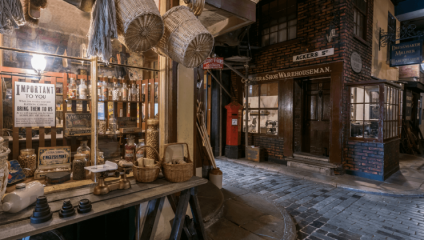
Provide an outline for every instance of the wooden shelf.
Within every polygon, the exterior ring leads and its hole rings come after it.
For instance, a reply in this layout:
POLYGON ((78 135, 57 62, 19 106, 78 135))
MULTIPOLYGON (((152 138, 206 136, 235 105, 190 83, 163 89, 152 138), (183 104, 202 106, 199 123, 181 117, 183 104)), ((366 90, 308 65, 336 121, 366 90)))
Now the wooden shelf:
POLYGON ((104 101, 98 101, 101 102, 120 102, 129 103, 127 102, 132 103, 141 103, 143 102, 135 101, 130 101, 116 100, 108 100, 104 101))
POLYGON ((63 96, 63 93, 56 93, 57 96, 63 96))
POLYGON ((91 99, 65 99, 66 101, 70 100, 75 101, 91 101, 91 99))

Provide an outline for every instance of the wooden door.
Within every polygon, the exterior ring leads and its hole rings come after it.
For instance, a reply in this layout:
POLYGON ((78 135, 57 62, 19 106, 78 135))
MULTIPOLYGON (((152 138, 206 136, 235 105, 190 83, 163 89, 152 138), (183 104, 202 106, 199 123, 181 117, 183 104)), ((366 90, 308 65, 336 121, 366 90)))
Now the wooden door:
POLYGON ((330 78, 323 78, 325 79, 310 80, 304 83, 304 121, 303 125, 304 133, 302 151, 305 152, 320 156, 328 156, 329 152, 330 116, 331 112, 330 99, 330 78))

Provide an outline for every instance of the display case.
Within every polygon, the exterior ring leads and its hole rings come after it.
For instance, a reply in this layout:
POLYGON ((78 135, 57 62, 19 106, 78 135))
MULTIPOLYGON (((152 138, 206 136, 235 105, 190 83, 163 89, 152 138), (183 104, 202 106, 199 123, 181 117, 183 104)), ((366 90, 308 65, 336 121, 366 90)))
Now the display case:
POLYGON ((381 142, 400 137, 402 113, 402 89, 401 85, 388 81, 369 81, 371 82, 359 83, 354 83, 348 84, 350 97, 349 108, 350 106, 350 132, 349 139, 377 142, 381 142))

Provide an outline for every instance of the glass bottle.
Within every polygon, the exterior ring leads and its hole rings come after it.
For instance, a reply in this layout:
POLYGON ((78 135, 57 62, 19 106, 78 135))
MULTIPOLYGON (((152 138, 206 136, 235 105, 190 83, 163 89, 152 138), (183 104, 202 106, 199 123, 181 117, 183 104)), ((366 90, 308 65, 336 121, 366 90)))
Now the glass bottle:
POLYGON ((102 81, 101 91, 102 93, 102 98, 103 100, 101 101, 107 101, 108 99, 108 92, 107 83, 105 82, 105 78, 103 78, 102 81))
POLYGON ((130 101, 132 100, 132 89, 130 85, 128 85, 127 95, 128 94, 127 100, 130 101))
POLYGON ((125 160, 133 162, 135 161, 135 152, 136 144, 134 142, 134 137, 133 135, 129 135, 127 141, 127 143, 125 145, 125 160))
POLYGON ((105 163, 104 152, 98 152, 97 161, 97 165, 103 165, 105 163))
POLYGON ((132 94, 132 96, 131 101, 135 101, 133 102, 137 101, 137 90, 135 81, 132 85, 132 90, 131 88, 132 94))
POLYGON ((136 155, 136 159, 143 158, 144 158, 145 154, 144 153, 145 149, 144 148, 140 148, 140 147, 145 146, 144 139, 139 139, 139 143, 137 145, 136 152, 137 150, 136 155))
POLYGON ((111 114, 109 120, 109 130, 112 131, 113 134, 115 134, 117 130, 117 128, 116 119, 115 119, 113 114, 111 114))
POLYGON ((91 80, 89 84, 88 82, 89 85, 88 86, 87 99, 91 99, 91 93, 92 89, 91 80))
POLYGON ((117 82, 118 94, 118 100, 121 101, 122 101, 122 86, 121 81, 122 83, 122 79, 123 78, 119 77, 117 82))
POLYGON ((139 84, 137 84, 137 87, 136 92, 137 90, 136 95, 136 101, 139 102, 140 100, 140 93, 139 84))
POLYGON ((108 82, 107 80, 108 90, 108 100, 112 100, 113 90, 113 86, 112 77, 110 76, 108 76, 108 82))
POLYGON ((68 86, 68 99, 76 99, 77 93, 77 85, 76 87, 75 79, 74 78, 70 78, 70 82, 68 86))
POLYGON ((115 81, 113 85, 112 94, 112 99, 113 101, 117 101, 119 100, 120 90, 119 90, 117 82, 115 81))
MULTIPOLYGON (((36 165, 37 163, 35 151, 34 149, 22 149, 18 158, 18 161, 26 177, 31 177, 33 176, 36 169, 36 165)), ((49 160, 42 160, 42 165, 47 165, 49 160)))
POLYGON ((102 90, 102 85, 101 80, 100 82, 101 77, 99 77, 99 80, 97 84, 97 89, 98 101, 103 101, 102 95, 103 97, 102 90))
POLYGON ((122 87, 121 91, 122 101, 127 101, 128 99, 128 89, 126 84, 123 80, 122 83, 122 87))
POLYGON ((80 80, 81 82, 78 89, 79 91, 79 99, 87 99, 87 85, 85 84, 85 80, 83 79, 80 80))
POLYGON ((86 170, 83 168, 87 166, 87 155, 82 153, 78 153, 74 155, 74 158, 72 166, 73 180, 82 180, 86 179, 86 170))
POLYGON ((81 145, 77 148, 77 153, 86 154, 88 159, 91 159, 91 149, 88 147, 87 142, 89 141, 81 141, 81 145))

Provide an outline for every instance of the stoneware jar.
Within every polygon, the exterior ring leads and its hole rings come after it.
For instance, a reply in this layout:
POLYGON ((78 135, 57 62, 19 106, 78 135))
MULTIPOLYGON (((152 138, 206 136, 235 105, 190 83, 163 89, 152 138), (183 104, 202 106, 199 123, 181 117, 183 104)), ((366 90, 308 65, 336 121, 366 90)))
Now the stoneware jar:
MULTIPOLYGON (((159 120, 155 119, 148 119, 147 121, 146 140, 146 145, 152 147, 158 151, 159 151, 159 120)), ((155 152, 151 149, 150 148, 146 148, 146 158, 154 159, 157 157, 156 156, 155 152)))
POLYGON ((18 158, 18 161, 26 177, 30 177, 34 176, 34 173, 36 169, 36 165, 37 161, 35 151, 34 149, 22 149, 18 158))

